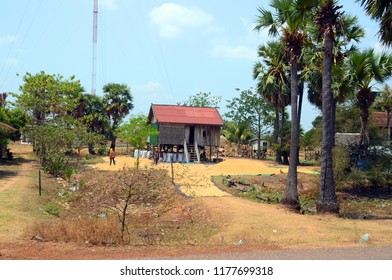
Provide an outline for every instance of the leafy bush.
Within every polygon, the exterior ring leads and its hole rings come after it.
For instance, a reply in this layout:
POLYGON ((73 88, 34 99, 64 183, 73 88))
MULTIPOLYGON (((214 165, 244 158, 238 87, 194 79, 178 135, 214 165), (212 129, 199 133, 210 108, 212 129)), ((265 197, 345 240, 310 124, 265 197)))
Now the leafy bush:
POLYGON ((350 156, 347 150, 341 147, 335 147, 333 150, 333 164, 334 176, 335 182, 339 185, 346 182, 347 176, 350 173, 351 169, 350 156))

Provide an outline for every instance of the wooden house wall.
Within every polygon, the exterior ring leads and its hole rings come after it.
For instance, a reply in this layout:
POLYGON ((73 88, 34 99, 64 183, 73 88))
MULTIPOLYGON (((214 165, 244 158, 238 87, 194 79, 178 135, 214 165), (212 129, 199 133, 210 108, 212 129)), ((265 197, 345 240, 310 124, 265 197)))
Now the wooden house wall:
POLYGON ((178 145, 183 143, 184 142, 185 134, 185 128, 184 124, 159 124, 159 143, 162 144, 178 145))
POLYGON ((219 146, 220 134, 220 128, 215 126, 195 126, 195 140, 199 146, 219 146))

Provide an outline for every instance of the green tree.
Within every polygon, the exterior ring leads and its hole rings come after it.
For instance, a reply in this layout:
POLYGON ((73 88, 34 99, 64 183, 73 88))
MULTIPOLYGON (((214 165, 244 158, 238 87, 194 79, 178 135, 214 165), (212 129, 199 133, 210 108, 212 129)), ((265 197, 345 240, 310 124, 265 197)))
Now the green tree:
POLYGON ((111 128, 110 132, 111 136, 111 149, 115 150, 116 138, 115 132, 123 118, 128 115, 130 111, 134 108, 133 101, 133 97, 130 90, 128 86, 124 84, 109 83, 103 86, 103 91, 105 94, 103 98, 103 102, 105 105, 105 110, 107 115, 111 121, 111 128))
MULTIPOLYGON (((78 105, 73 112, 73 115, 83 123, 87 127, 89 132, 93 132, 101 135, 107 137, 110 130, 110 121, 108 116, 106 115, 105 106, 103 102, 103 98, 96 95, 86 93, 81 95, 78 101, 78 105)), ((94 143, 91 143, 88 148, 90 154, 95 154, 94 143)))
POLYGON ((26 125, 28 121, 28 117, 24 110, 10 106, 6 100, 9 94, 3 92, 0 96, 0 159, 3 152, 6 148, 9 140, 15 141, 20 140, 21 132, 26 125))
POLYGON ((23 78, 24 83, 19 89, 23 93, 17 96, 17 105, 24 109, 32 118, 36 124, 46 120, 53 120, 57 117, 66 115, 76 107, 78 97, 84 90, 79 81, 73 76, 66 80, 62 75, 47 74, 43 71, 42 71, 34 75, 27 73, 23 78))
POLYGON ((364 51, 359 51, 350 56, 347 70, 350 76, 350 80, 356 90, 356 102, 361 111, 360 117, 361 121, 360 140, 360 144, 369 145, 369 138, 367 133, 367 129, 369 116, 369 109, 373 103, 376 97, 376 92, 374 89, 374 81, 377 82, 382 83, 392 75, 392 56, 383 52, 381 55, 375 54, 373 49, 368 49, 364 51))
POLYGON ((382 43, 387 46, 392 46, 392 6, 390 0, 356 0, 356 2, 360 2, 360 5, 365 8, 366 13, 379 23, 379 29, 378 34, 382 43))
POLYGON ((257 80, 257 92, 275 108, 274 138, 276 155, 275 161, 278 163, 282 163, 281 150, 281 127, 283 127, 285 122, 285 107, 289 104, 290 100, 289 86, 288 69, 284 47, 280 42, 269 42, 265 45, 258 46, 258 56, 262 58, 262 62, 256 62, 253 69, 253 78, 257 80), (280 117, 280 110, 282 111, 281 118, 280 117))
MULTIPOLYGON (((265 132, 269 129, 271 121, 270 116, 273 111, 272 107, 258 94, 250 90, 244 90, 240 92, 240 96, 227 101, 228 102, 227 107, 230 110, 224 116, 228 118, 237 123, 249 123, 253 129, 259 140, 261 139, 261 135, 263 131, 263 126, 265 132)), ((261 152, 260 141, 258 143, 258 147, 257 158, 260 159, 261 157, 261 152)), ((235 90, 240 91, 239 88, 235 90)))
MULTIPOLYGON (((328 18, 334 14, 328 14, 333 11, 330 5, 329 10, 326 8, 320 8, 316 17, 321 25, 328 25, 328 21, 330 20, 330 24, 335 22, 336 27, 332 28, 334 37, 334 42, 332 52, 333 56, 332 75, 332 91, 333 97, 331 110, 332 136, 336 131, 335 122, 336 114, 336 105, 345 101, 349 94, 353 92, 353 88, 348 80, 348 74, 345 70, 344 65, 347 61, 347 57, 352 53, 357 50, 356 44, 364 35, 364 29, 358 23, 358 18, 351 16, 338 13, 339 17, 337 20, 328 18)), ((304 60, 307 62, 303 75, 308 85, 308 100, 322 111, 322 90, 324 47, 322 44, 313 44, 311 48, 306 49, 304 60)), ((316 25, 309 25, 314 41, 319 41, 324 42, 323 29, 327 30, 332 27, 325 26, 321 29, 316 25)), ((335 141, 333 136, 331 139, 334 147, 335 141)))
POLYGON ((223 128, 222 133, 230 142, 235 143, 239 146, 247 143, 252 139, 254 135, 253 131, 249 122, 241 122, 229 121, 225 121, 225 124, 223 128))
POLYGON ((201 107, 214 107, 219 108, 219 106, 218 106, 221 101, 221 97, 212 95, 210 92, 199 92, 198 94, 188 97, 190 98, 186 101, 181 103, 178 103, 178 105, 188 106, 201 107))
POLYGON ((334 128, 332 115, 333 113, 333 102, 334 104, 332 88, 332 69, 334 57, 333 53, 335 37, 335 31, 337 26, 337 22, 342 15, 338 11, 342 6, 336 6, 332 0, 328 0, 321 4, 319 10, 316 14, 316 22, 319 27, 319 35, 322 39, 323 43, 322 93, 322 106, 323 124, 322 147, 320 186, 319 200, 317 204, 317 211, 323 213, 323 212, 338 213, 339 209, 336 196, 333 173, 333 156, 332 152, 334 135, 334 128))
MULTIPOLYGON (((145 148, 147 141, 148 136, 155 136, 159 134, 159 131, 155 128, 147 124, 148 118, 145 114, 140 114, 135 116, 131 116, 128 122, 120 126, 117 130, 119 137, 130 144, 130 145, 139 150, 145 148)), ((137 159, 137 169, 139 165, 139 156, 137 159)))
POLYGON ((282 203, 294 209, 300 209, 297 186, 297 174, 298 156, 297 148, 299 145, 299 124, 297 100, 299 90, 298 67, 298 61, 302 53, 306 35, 304 32, 304 27, 306 23, 310 8, 314 7, 315 1, 311 0, 304 1, 302 0, 272 0, 271 5, 275 12, 274 14, 260 7, 258 10, 260 14, 257 19, 256 29, 269 28, 269 34, 276 37, 281 31, 281 40, 285 47, 290 67, 291 110, 291 126, 290 155, 289 170, 286 182, 285 194, 282 203))

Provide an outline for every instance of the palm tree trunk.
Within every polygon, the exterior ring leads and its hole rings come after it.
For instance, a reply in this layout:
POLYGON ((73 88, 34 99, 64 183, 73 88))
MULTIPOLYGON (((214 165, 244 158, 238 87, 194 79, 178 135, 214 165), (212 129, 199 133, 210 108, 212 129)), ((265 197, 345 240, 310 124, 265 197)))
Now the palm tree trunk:
POLYGON ((276 139, 275 140, 277 144, 278 142, 278 148, 276 149, 275 162, 279 164, 283 161, 281 161, 280 142, 280 128, 279 121, 280 123, 279 110, 279 103, 278 94, 276 94, 275 101, 275 115, 276 113, 275 120, 275 135, 276 139))
POLYGON ((281 202, 286 205, 295 210, 299 210, 300 208, 297 186, 297 151, 299 135, 298 127, 298 116, 297 107, 298 87, 297 62, 294 58, 291 63, 291 118, 292 116, 291 129, 290 152, 289 169, 286 181, 286 184, 284 196, 281 202))
POLYGON ((324 40, 324 57, 323 66, 322 89, 322 117, 323 123, 322 146, 321 168, 320 181, 320 189, 319 200, 317 206, 317 211, 320 213, 339 213, 339 208, 335 192, 333 168, 333 154, 332 156, 333 140, 332 107, 333 107, 332 84, 332 72, 333 56, 332 52, 333 46, 333 39, 327 31, 324 40))
MULTIPOLYGON (((304 86, 304 82, 301 80, 299 84, 299 93, 298 110, 298 134, 300 130, 301 119, 302 109, 303 98, 304 86)), ((298 144, 297 151, 297 164, 300 164, 299 158, 300 152, 300 148, 298 144)))
POLYGON ((360 140, 359 145, 368 145, 369 143, 369 138, 367 134, 367 127, 369 115, 369 113, 367 109, 362 109, 361 113, 360 114, 361 127, 360 132, 360 140))
MULTIPOLYGON (((390 119, 391 115, 391 111, 387 111, 387 120, 388 136, 388 140, 391 141, 391 121, 390 119)), ((390 142, 389 144, 391 144, 390 142)))
POLYGON ((333 98, 331 114, 332 133, 332 146, 335 147, 336 142, 335 138, 336 132, 336 116, 337 100, 334 98, 333 98))

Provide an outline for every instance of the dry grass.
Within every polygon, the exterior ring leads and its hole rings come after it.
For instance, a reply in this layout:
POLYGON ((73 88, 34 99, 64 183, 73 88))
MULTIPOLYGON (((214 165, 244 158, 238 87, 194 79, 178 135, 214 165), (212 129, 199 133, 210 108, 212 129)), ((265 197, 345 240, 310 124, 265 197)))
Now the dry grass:
MULTIPOLYGON (((36 223, 32 229, 32 234, 46 241, 83 243, 97 245, 109 245, 128 244, 136 246, 194 244, 200 244, 216 231, 216 227, 207 210, 194 201, 187 200, 175 191, 166 172, 158 170, 145 170, 126 169, 115 172, 95 171, 88 170, 77 175, 78 180, 84 182, 79 190, 75 191, 72 196, 62 194, 62 200, 57 197, 58 205, 66 205, 68 209, 62 209, 60 217, 55 223, 36 223), (132 198, 127 209, 125 235, 123 235, 121 224, 123 218, 122 213, 124 209, 124 198, 128 192, 132 191, 132 198), (67 198, 66 204, 63 198, 67 198), (130 182, 134 180, 134 185, 130 182), (126 186, 131 186, 130 190, 126 186)), ((57 188, 64 189, 64 187, 58 186, 57 188)), ((60 191, 55 191, 53 195, 60 191)))

